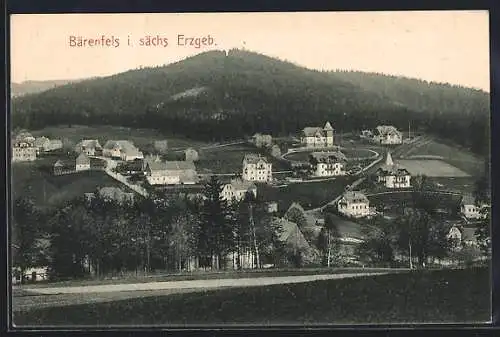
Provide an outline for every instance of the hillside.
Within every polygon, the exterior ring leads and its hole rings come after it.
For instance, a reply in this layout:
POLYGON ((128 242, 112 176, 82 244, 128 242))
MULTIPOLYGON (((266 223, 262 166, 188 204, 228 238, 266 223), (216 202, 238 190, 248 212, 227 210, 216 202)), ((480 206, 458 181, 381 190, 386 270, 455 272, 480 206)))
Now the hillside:
POLYGON ((441 132, 445 129, 453 139, 479 152, 487 145, 488 94, 463 88, 452 88, 450 92, 457 93, 445 96, 439 93, 441 86, 432 84, 426 92, 410 86, 402 92, 396 80, 380 75, 375 76, 395 84, 385 86, 387 92, 382 92, 378 83, 348 77, 342 73, 320 72, 307 69, 259 54, 233 49, 227 53, 220 51, 206 52, 166 66, 133 70, 112 76, 68 84, 39 93, 14 99, 12 112, 13 126, 34 129, 60 124, 105 124, 132 127, 155 128, 165 133, 182 135, 205 140, 220 140, 250 135, 257 131, 268 132, 278 135, 293 133, 307 125, 322 125, 326 119, 331 120, 337 129, 350 130, 390 123, 406 129, 411 118, 414 129, 419 127, 434 132, 441 132), (412 97, 423 96, 428 105, 412 105, 412 97), (452 120, 440 111, 449 111, 455 115, 452 120), (465 142, 459 134, 473 140, 465 142))
POLYGON ((16 97, 30 94, 34 94, 38 93, 60 86, 70 83, 75 82, 79 82, 76 80, 50 80, 46 81, 24 81, 20 83, 11 83, 11 97, 16 97))

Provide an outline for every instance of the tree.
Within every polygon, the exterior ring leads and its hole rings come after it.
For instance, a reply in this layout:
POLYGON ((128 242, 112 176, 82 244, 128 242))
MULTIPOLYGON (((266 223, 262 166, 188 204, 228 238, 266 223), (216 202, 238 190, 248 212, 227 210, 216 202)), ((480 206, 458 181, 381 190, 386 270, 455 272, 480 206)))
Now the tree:
POLYGON ((362 243, 357 248, 357 254, 361 259, 366 261, 369 263, 382 264, 389 267, 394 261, 395 253, 397 245, 398 232, 394 223, 385 219, 381 216, 374 218, 370 225, 362 227, 362 232, 364 239, 362 243))
POLYGON ((317 245, 320 251, 323 255, 323 259, 324 263, 327 267, 330 267, 332 260, 334 251, 338 250, 341 236, 333 215, 330 213, 325 213, 325 224, 321 230, 317 240, 317 245))
POLYGON ((479 246, 483 255, 487 257, 491 257, 491 210, 489 206, 491 203, 491 186, 489 168, 489 163, 485 161, 485 172, 483 176, 478 179, 475 183, 474 195, 475 199, 475 204, 480 210, 480 215, 481 217, 477 225, 475 233, 479 246))
POLYGON ((28 198, 18 198, 13 203, 12 226, 11 225, 12 233, 11 239, 12 244, 13 266, 20 268, 21 278, 21 282, 24 282, 24 276, 26 269, 36 266, 38 264, 41 253, 40 240, 41 236, 40 225, 40 221, 41 213, 35 206, 32 200, 28 198))
POLYGON ((220 269, 222 260, 225 258, 226 254, 234 248, 234 237, 231 218, 228 212, 228 203, 221 196, 222 189, 221 182, 213 175, 204 187, 204 198, 200 216, 200 227, 198 244, 199 252, 205 256, 212 258, 216 257, 215 269, 220 269))
POLYGON ((297 203, 293 203, 289 208, 286 213, 285 212, 284 218, 291 222, 293 222, 297 224, 301 230, 302 230, 307 227, 307 219, 305 216, 304 209, 297 203))

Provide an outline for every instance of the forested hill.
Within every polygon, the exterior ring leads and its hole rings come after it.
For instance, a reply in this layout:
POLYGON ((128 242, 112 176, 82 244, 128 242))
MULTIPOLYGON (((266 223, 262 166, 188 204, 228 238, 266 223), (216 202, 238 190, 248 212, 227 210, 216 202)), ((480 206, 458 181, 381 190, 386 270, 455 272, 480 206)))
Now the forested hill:
POLYGON ((276 135, 293 133, 307 125, 322 125, 327 118, 338 129, 349 130, 375 126, 382 123, 390 123, 406 130, 410 119, 413 127, 419 126, 443 135, 443 130, 449 130, 444 135, 479 152, 488 144, 489 99, 487 94, 470 89, 450 87, 450 94, 443 95, 443 86, 434 84, 406 85, 401 90, 400 79, 377 75, 366 75, 386 81, 382 90, 375 80, 365 81, 360 73, 324 72, 309 70, 290 63, 247 51, 231 50, 206 52, 166 66, 133 70, 112 76, 69 84, 40 93, 13 99, 12 126, 35 129, 58 124, 106 124, 136 127, 157 128, 169 133, 176 133, 191 137, 217 140, 240 137, 258 132, 271 132, 276 135))
POLYGON ((45 81, 26 81, 19 83, 11 83, 11 96, 14 97, 31 94, 39 93, 53 88, 73 82, 78 82, 78 80, 49 80, 45 81))

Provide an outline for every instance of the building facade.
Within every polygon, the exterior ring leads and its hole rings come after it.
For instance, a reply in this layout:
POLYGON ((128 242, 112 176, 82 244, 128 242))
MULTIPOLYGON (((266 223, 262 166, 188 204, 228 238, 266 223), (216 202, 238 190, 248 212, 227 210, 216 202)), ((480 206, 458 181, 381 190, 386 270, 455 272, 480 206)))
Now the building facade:
POLYGON ((300 138, 303 146, 310 147, 332 147, 334 143, 334 130, 330 123, 331 122, 327 122, 323 128, 319 127, 306 127, 302 130, 300 138))
POLYGON ((345 216, 359 218, 369 216, 370 214, 369 200, 362 192, 356 191, 349 191, 345 192, 338 202, 338 211, 345 216))
POLYGON ((76 165, 75 166, 75 170, 78 171, 90 170, 91 165, 90 160, 90 159, 85 153, 81 153, 76 159, 75 161, 76 165))
POLYGON ((255 154, 246 154, 243 160, 243 172, 242 176, 243 180, 249 181, 260 182, 272 182, 272 163, 269 163, 265 157, 255 154))
POLYGON ((411 187, 411 175, 409 171, 402 167, 395 164, 389 151, 386 158, 385 164, 377 170, 376 175, 377 182, 383 184, 387 188, 407 188, 411 187))
POLYGON ((144 159, 144 155, 132 142, 125 140, 121 140, 113 141, 115 140, 110 140, 106 142, 103 148, 103 156, 118 159, 125 161, 132 161, 138 159, 144 159))
POLYGON ((197 175, 194 163, 189 161, 173 161, 163 162, 148 162, 146 165, 145 173, 147 181, 151 185, 167 185, 190 184, 196 184, 197 180, 197 175))
POLYGON ((471 195, 468 194, 463 196, 461 203, 461 208, 460 210, 462 215, 467 219, 472 220, 476 220, 481 219, 487 217, 485 211, 488 211, 489 206, 485 204, 481 205, 476 205, 475 198, 471 195))
POLYGON ((385 145, 398 144, 403 144, 403 138, 402 133, 393 126, 381 125, 376 127, 374 134, 374 140, 380 143, 385 145))
POLYGON ((27 162, 36 160, 37 156, 37 149, 32 142, 22 141, 18 141, 13 144, 12 151, 12 162, 27 162))
POLYGON ((88 156, 93 156, 100 155, 102 152, 102 147, 99 142, 99 141, 94 139, 94 140, 85 139, 81 141, 75 146, 75 151, 78 153, 84 153, 88 156))
POLYGON ((343 153, 339 152, 315 152, 310 155, 310 162, 313 172, 313 176, 318 177, 323 177, 339 176, 346 175, 345 166, 347 159, 343 153))
POLYGON ((251 182, 240 179, 233 179, 230 183, 223 185, 221 193, 221 198, 227 201, 231 201, 234 200, 239 201, 243 200, 248 193, 252 193, 256 198, 257 194, 257 188, 255 184, 251 182))
POLYGON ((193 148, 189 148, 184 151, 185 159, 187 161, 197 161, 199 160, 199 156, 198 152, 194 149, 193 148))

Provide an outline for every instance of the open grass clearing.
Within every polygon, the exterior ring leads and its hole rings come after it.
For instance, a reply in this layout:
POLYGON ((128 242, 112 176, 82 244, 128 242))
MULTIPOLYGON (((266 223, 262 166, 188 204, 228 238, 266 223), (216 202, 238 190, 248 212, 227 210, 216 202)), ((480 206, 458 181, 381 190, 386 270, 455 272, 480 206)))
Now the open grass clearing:
POLYGON ((14 313, 13 320, 17 326, 113 326, 126 325, 130 326, 149 325, 183 326, 191 324, 217 325, 236 324, 278 325, 343 324, 412 323, 458 323, 487 322, 491 320, 490 271, 485 268, 457 270, 427 270, 408 273, 361 277, 353 279, 318 281, 296 284, 275 285, 249 288, 235 288, 184 294, 173 294, 166 296, 154 296, 109 302, 37 309, 14 313))
POLYGON ((466 177, 471 176, 467 173, 458 168, 444 161, 440 160, 426 159, 421 160, 396 160, 395 162, 405 168, 413 175, 425 175, 429 177, 466 177))

